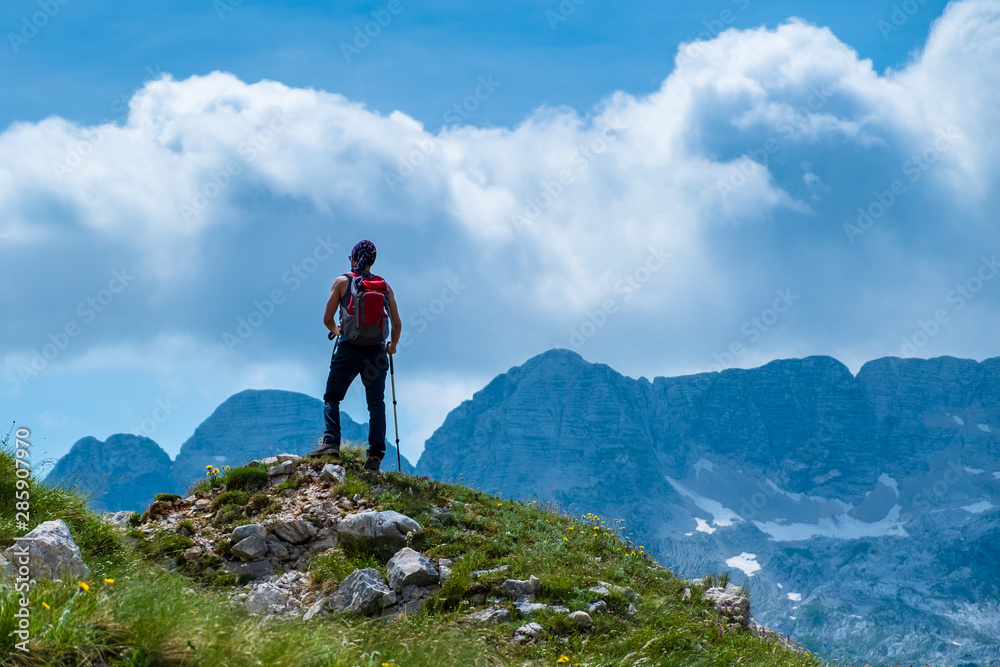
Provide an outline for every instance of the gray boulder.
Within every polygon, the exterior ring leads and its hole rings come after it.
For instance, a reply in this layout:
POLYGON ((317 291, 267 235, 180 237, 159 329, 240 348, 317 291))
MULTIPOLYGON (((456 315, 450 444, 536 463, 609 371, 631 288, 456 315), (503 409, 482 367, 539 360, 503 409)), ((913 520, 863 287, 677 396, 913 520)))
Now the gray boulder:
MULTIPOLYGON (((276 523, 270 527, 273 534, 286 542, 293 544, 300 544, 306 541, 311 537, 308 525, 302 520, 294 519, 292 520, 276 523)), ((315 535, 315 529, 311 532, 315 535)))
POLYGON ((577 627, 581 629, 589 629, 593 624, 592 618, 587 612, 581 611, 576 611, 569 614, 568 619, 577 627))
POLYGON ((468 618, 473 621, 484 623, 505 623, 509 621, 510 617, 510 613, 508 609, 492 606, 483 610, 475 612, 469 614, 468 618))
POLYGON ((507 579, 501 585, 501 592, 507 597, 515 600, 524 596, 533 596, 538 590, 540 586, 540 580, 536 577, 532 575, 526 580, 521 580, 507 579))
POLYGON ((104 513, 103 520, 114 525, 123 530, 127 530, 129 520, 137 514, 133 511, 124 510, 126 511, 112 512, 104 513))
POLYGON ((237 543, 249 537, 254 536, 263 540, 267 540, 267 529, 263 526, 259 524, 250 524, 248 525, 239 526, 233 530, 231 537, 232 543, 237 543))
POLYGON ((268 545, 264 540, 256 535, 251 535, 232 546, 230 553, 244 562, 260 560, 268 553, 268 545))
POLYGON ((321 481, 331 483, 343 483, 345 480, 346 472, 342 465, 326 464, 323 467, 319 475, 321 481))
POLYGON ((408 586, 427 586, 439 582, 439 574, 430 559, 408 547, 404 547, 393 556, 387 564, 388 582, 392 589, 399 592, 408 586))
POLYGON ((338 522, 337 530, 342 542, 353 545, 364 545, 388 559, 405 546, 407 533, 421 534, 423 530, 421 526, 411 518, 394 511, 381 512, 367 511, 346 516, 338 522))
POLYGON ((726 588, 714 587, 707 589, 703 595, 704 599, 712 601, 718 614, 726 618, 728 621, 748 628, 750 620, 750 604, 748 599, 739 594, 739 587, 729 583, 726 588))
POLYGON ((266 612, 273 606, 284 604, 289 598, 289 592, 272 583, 263 583, 250 594, 245 603, 246 609, 251 613, 258 614, 262 614, 266 612))
POLYGON ((515 603, 515 607, 522 617, 527 618, 531 618, 549 607, 545 604, 532 602, 528 601, 526 596, 515 603))
POLYGON ((279 463, 268 470, 269 476, 273 478, 278 477, 287 477, 294 473, 295 467, 293 461, 286 461, 279 463))
POLYGON ((336 593, 331 596, 327 605, 333 610, 340 613, 359 613, 365 615, 373 615, 382 612, 385 607, 389 607, 397 602, 397 596, 386 584, 378 570, 369 568, 356 570, 343 581, 336 593))
POLYGON ((41 523, 25 536, 24 540, 18 542, 4 551, 4 555, 18 570, 28 567, 28 576, 33 579, 56 579, 66 575, 76 578, 85 578, 90 576, 90 570, 83 561, 80 550, 73 540, 68 527, 63 520, 54 520, 41 523), (27 557, 27 563, 22 562, 27 557))

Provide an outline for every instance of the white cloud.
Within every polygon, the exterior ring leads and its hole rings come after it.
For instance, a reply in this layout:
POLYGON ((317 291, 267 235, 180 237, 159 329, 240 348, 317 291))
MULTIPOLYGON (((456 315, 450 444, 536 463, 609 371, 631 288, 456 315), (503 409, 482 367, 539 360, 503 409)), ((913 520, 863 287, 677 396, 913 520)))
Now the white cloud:
MULTIPOLYGON (((190 337, 205 349, 217 349, 222 332, 274 289, 284 289, 289 303, 246 348, 198 366, 169 345, 155 364, 183 369, 191 383, 209 370, 255 383, 303 384, 316 362, 317 310, 343 260, 335 256, 301 292, 292 295, 281 275, 327 233, 345 247, 361 236, 377 237, 385 269, 408 312, 432 301, 443 277, 458 274, 470 287, 411 350, 436 414, 474 383, 551 346, 566 345, 570 331, 610 301, 615 306, 582 352, 632 375, 706 368, 735 341, 744 345, 741 367, 777 357, 835 352, 850 363, 899 351, 899 337, 934 312, 953 283, 975 268, 996 203, 1000 102, 994 71, 1000 44, 1000 1, 968 0, 950 4, 931 31, 926 48, 904 69, 879 74, 829 30, 793 20, 774 29, 730 30, 700 45, 698 57, 680 59, 659 90, 641 98, 617 91, 590 112, 542 107, 514 128, 448 127, 433 136, 402 110, 383 117, 340 95, 264 81, 249 85, 226 73, 149 82, 132 98, 127 123, 85 128, 59 118, 13 125, 0 134, 0 233, 8 266, 25 282, 0 294, 0 304, 25 316, 23 326, 2 330, 6 376, 64 322, 108 268, 129 262, 145 280, 59 361, 97 364, 121 344, 144 350, 158 336, 190 337), (887 213, 852 246, 842 229, 932 143, 941 131, 953 141, 887 213), (790 285, 803 299, 757 342, 749 344, 739 325, 768 307, 775 291, 790 285), (618 288, 642 266, 652 246, 673 254, 664 267, 630 293, 618 288), (915 274, 911 257, 930 248, 935 255, 915 274)), ((922 353, 985 356, 993 342, 980 322, 1000 300, 997 290, 984 290, 922 353)), ((113 362, 150 368, 141 356, 124 353, 113 362)))

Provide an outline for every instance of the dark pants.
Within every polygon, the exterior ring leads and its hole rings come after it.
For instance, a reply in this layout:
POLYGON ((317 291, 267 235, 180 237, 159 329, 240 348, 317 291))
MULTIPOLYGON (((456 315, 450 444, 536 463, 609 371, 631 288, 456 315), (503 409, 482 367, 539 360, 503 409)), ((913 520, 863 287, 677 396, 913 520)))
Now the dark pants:
POLYGON ((360 346, 342 340, 331 360, 331 366, 324 397, 324 412, 326 428, 323 445, 341 445, 340 403, 344 398, 351 383, 360 374, 365 389, 370 419, 368 456, 383 458, 385 452, 386 410, 384 394, 386 377, 389 366, 388 355, 383 344, 371 346, 360 346))

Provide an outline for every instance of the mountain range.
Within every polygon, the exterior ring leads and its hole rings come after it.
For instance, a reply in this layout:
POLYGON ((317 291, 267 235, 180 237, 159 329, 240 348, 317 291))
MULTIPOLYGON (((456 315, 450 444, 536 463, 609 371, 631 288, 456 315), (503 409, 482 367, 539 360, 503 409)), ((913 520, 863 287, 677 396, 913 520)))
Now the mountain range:
POLYGON ((427 442, 416 472, 444 480, 458 480, 511 497, 535 497, 576 513, 592 512, 616 520, 665 565, 688 577, 729 570, 747 587, 762 623, 792 636, 826 658, 880 664, 1000 665, 1000 588, 994 575, 1000 565, 1000 442, 1000 358, 981 362, 944 357, 926 360, 885 358, 866 363, 855 376, 836 359, 822 356, 776 361, 761 367, 649 380, 624 377, 606 365, 589 363, 570 350, 553 350, 507 371, 453 411, 427 442))
MULTIPOLYGON (((447 481, 457 481, 510 497, 536 499, 575 514, 595 513, 613 523, 667 566, 687 578, 727 571, 749 590, 759 622, 789 634, 822 656, 846 663, 1000 665, 1000 589, 994 576, 1000 563, 1000 360, 882 358, 869 362, 855 374, 834 358, 819 356, 775 361, 761 367, 665 378, 630 378, 568 350, 551 350, 505 372, 451 412, 427 442, 415 473, 447 481)), ((157 492, 180 489, 203 474, 205 465, 233 465, 281 451, 300 453, 312 448, 322 430, 322 405, 317 399, 289 392, 240 392, 225 402, 194 432, 173 463, 153 441, 132 435, 80 440, 49 475, 62 480, 92 469, 99 484, 94 504, 106 510, 142 506, 157 492)), ((364 440, 368 429, 343 415, 345 439, 364 440)))
MULTIPOLYGON (((47 475, 46 482, 75 487, 90 496, 92 507, 101 511, 143 510, 159 492, 184 494, 191 483, 204 476, 207 465, 236 467, 252 460, 283 453, 304 454, 314 449, 323 436, 323 402, 305 394, 275 390, 245 390, 230 397, 196 428, 194 434, 184 442, 174 461, 153 439, 131 434, 114 434, 102 442, 90 436, 78 440, 47 475)), ((342 441, 367 442, 368 423, 357 423, 341 412, 342 441)), ((386 441, 385 461, 395 467, 396 447, 386 441)), ((413 472, 413 465, 401 456, 402 471, 413 472)))

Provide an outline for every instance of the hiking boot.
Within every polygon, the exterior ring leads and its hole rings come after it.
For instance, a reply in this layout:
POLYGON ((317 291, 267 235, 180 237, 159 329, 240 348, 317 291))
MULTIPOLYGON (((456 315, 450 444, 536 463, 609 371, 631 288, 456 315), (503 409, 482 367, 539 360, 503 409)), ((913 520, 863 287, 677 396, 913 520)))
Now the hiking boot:
POLYGON ((381 458, 373 456, 368 456, 367 460, 364 467, 364 471, 367 473, 372 473, 377 474, 380 472, 380 468, 381 458))
POLYGON ((338 460, 340 455, 340 445, 329 443, 325 443, 308 454, 307 457, 316 458, 327 456, 332 456, 338 460))

